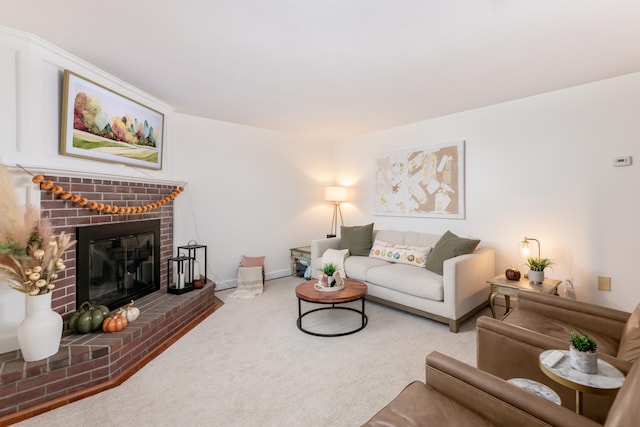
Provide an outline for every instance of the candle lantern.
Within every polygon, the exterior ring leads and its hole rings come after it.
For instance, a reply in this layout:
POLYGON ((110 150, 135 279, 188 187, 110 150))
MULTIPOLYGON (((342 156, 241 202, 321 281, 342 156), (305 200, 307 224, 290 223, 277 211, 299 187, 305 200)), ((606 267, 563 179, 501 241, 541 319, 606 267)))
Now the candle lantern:
POLYGON ((182 250, 186 252, 188 257, 193 258, 193 286, 198 289, 202 288, 207 281, 207 246, 199 244, 194 240, 191 240, 184 246, 178 246, 178 251, 182 250))
POLYGON ((168 259, 167 272, 168 279, 167 292, 173 294, 182 294, 193 290, 194 288, 193 280, 194 264, 194 259, 179 252, 179 255, 168 259))

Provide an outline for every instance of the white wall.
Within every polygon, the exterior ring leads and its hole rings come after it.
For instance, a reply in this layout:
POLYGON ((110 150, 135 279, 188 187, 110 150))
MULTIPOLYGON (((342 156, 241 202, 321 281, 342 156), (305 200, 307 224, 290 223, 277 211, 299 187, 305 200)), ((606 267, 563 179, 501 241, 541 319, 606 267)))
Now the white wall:
POLYGON ((462 235, 476 236, 497 250, 497 271, 518 263, 517 244, 525 235, 541 239, 543 255, 558 262, 550 275, 559 278, 573 276, 579 298, 630 311, 640 299, 640 287, 635 286, 633 250, 640 236, 634 221, 639 215, 638 166, 611 168, 613 156, 630 155, 640 162, 637 139, 640 108, 640 73, 399 127, 333 144, 333 153, 322 143, 302 140, 281 133, 175 114, 170 106, 42 40, 0 26, 0 161, 6 164, 20 163, 34 170, 45 167, 81 172, 188 182, 187 191, 176 199, 175 243, 181 244, 193 239, 208 245, 211 271, 218 281, 232 282, 240 255, 267 255, 267 270, 271 276, 284 274, 289 268, 288 249, 328 233, 332 206, 322 201, 323 185, 334 183, 353 186, 353 201, 342 206, 347 225, 374 220, 379 228, 443 231, 449 229, 462 235), (166 113, 164 170, 152 171, 73 158, 58 155, 62 71, 66 68, 166 113), (466 139, 466 176, 467 210, 465 221, 372 216, 373 157, 376 153, 449 142, 466 139), (596 275, 612 276, 612 293, 596 291, 596 275))
POLYGON ((242 255, 266 255, 267 277, 290 274, 289 248, 307 245, 311 239, 321 237, 329 231, 332 206, 323 201, 323 186, 333 183, 333 171, 329 161, 331 153, 326 143, 305 140, 281 133, 173 113, 172 107, 82 60, 32 35, 0 27, 0 128, 5 130, 0 138, 0 161, 8 165, 20 164, 34 172, 52 169, 78 174, 157 180, 187 184, 187 190, 174 201, 176 210, 174 235, 176 246, 192 240, 208 245, 209 276, 219 282, 235 283, 237 267, 242 255), (163 170, 158 171, 81 159, 59 155, 62 84, 63 72, 66 68, 165 114, 163 170))
POLYGON ((629 75, 382 131, 335 144, 334 157, 341 160, 336 175, 338 180, 352 181, 358 198, 347 219, 352 224, 375 221, 377 227, 441 232, 450 229, 459 235, 481 237, 483 244, 497 249, 497 271, 501 272, 511 265, 521 265, 523 260, 518 252, 518 243, 526 236, 538 238, 542 246, 542 256, 553 258, 556 264, 548 276, 561 279, 573 277, 578 299, 630 311, 640 302, 640 289, 635 273, 635 252, 640 236, 637 220, 640 216, 640 156, 638 139, 640 126, 640 73, 629 75), (373 216, 373 161, 375 154, 402 149, 432 145, 466 139, 466 220, 450 220, 373 216), (612 157, 632 155, 636 164, 630 167, 612 167, 612 157), (597 291, 597 275, 611 276, 612 292, 597 291))
MULTIPOLYGON (((166 179, 172 178, 171 162, 166 162, 171 150, 170 143, 165 145, 165 164, 162 171, 134 168, 121 165, 92 161, 59 155, 63 71, 69 69, 82 76, 165 114, 173 111, 172 107, 80 59, 34 36, 0 26, 0 128, 4 130, 0 137, 0 160, 7 165, 18 163, 35 171, 39 168, 47 168, 131 177, 166 179)), ((165 132, 171 127, 165 119, 165 132)))
POLYGON ((265 255, 267 278, 290 274, 289 248, 309 245, 310 239, 319 238, 330 230, 331 206, 323 201, 323 185, 333 182, 332 171, 329 166, 330 151, 325 144, 304 140, 287 134, 185 115, 173 114, 171 135, 174 145, 182 148, 173 150, 170 163, 188 182, 187 191, 175 201, 175 235, 177 244, 185 244, 191 239, 207 246, 210 271, 208 275, 219 282, 235 282, 237 267, 242 255, 253 256, 265 255))

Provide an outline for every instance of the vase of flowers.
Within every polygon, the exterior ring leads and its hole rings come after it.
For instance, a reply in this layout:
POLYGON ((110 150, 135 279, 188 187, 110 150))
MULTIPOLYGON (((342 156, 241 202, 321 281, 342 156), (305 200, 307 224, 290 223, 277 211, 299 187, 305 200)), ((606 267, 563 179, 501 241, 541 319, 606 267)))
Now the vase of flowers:
POLYGON ((55 287, 54 281, 65 267, 62 254, 76 242, 71 241, 71 237, 63 232, 58 235, 54 234, 50 222, 46 219, 41 220, 38 210, 32 207, 22 209, 16 199, 8 173, 4 167, 0 165, 0 239, 0 278, 8 281, 11 288, 26 294, 26 317, 18 327, 17 336, 25 362, 40 360, 55 354, 58 350, 62 334, 62 320, 61 315, 51 309, 52 292, 55 287))

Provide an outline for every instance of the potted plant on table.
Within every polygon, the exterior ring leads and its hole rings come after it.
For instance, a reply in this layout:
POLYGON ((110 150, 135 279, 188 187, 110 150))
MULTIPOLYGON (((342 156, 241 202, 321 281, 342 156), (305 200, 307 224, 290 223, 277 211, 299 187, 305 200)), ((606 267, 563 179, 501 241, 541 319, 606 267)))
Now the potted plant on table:
POLYGON ((572 331, 570 341, 570 364, 572 368, 585 373, 592 374, 597 373, 597 363, 598 359, 597 352, 597 344, 593 339, 586 335, 579 335, 576 331, 572 331))
POLYGON ((527 260, 526 265, 529 269, 528 276, 530 282, 538 284, 542 283, 544 280, 544 270, 549 267, 553 264, 552 260, 548 258, 534 257, 528 257, 527 260))
POLYGON ((322 273, 320 279, 320 283, 325 286, 333 287, 335 283, 333 276, 337 270, 337 266, 332 263, 328 263, 323 265, 321 269, 322 273))

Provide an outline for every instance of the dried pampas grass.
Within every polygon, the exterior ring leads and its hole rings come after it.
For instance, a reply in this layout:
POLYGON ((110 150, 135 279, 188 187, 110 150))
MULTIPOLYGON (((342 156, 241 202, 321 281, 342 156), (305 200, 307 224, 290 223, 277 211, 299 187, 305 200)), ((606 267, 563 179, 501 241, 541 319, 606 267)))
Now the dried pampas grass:
POLYGON ((39 212, 36 208, 29 206, 23 210, 16 197, 13 183, 6 167, 0 164, 0 243, 5 242, 16 242, 22 247, 26 246, 31 235, 38 225, 39 219, 39 212))

